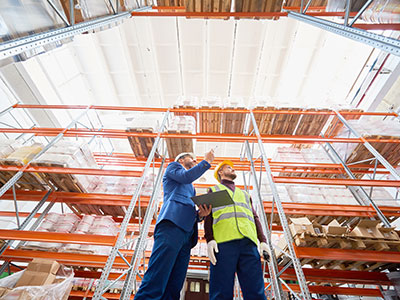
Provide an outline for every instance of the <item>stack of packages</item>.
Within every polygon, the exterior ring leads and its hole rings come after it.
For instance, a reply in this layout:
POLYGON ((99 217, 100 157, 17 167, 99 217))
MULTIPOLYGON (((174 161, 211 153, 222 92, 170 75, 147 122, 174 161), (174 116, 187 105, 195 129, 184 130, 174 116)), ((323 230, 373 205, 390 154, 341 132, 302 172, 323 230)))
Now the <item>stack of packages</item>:
MULTIPOLYGON (((199 133, 220 133, 221 131, 222 114, 215 112, 199 112, 199 133)), ((223 100, 219 97, 209 97, 201 99, 200 106, 203 108, 218 108, 218 109, 223 107, 223 100)))
MULTIPOLYGON (((381 225, 379 220, 362 219, 352 228, 342 225, 334 218, 328 225, 321 225, 315 222, 311 222, 307 217, 301 217, 299 218, 289 218, 290 222, 289 229, 297 247, 339 248, 346 249, 351 249, 383 251, 399 251, 400 239, 398 234, 393 227, 388 228, 381 225)), ((346 265, 339 261, 343 265, 340 267, 351 269, 358 268, 366 262, 359 261, 355 263, 349 262, 346 265)), ((370 266, 363 266, 371 270, 375 269, 386 264, 367 263, 370 266)), ((286 241, 282 238, 277 245, 282 249, 285 250, 287 246, 286 241)), ((336 265, 329 262, 324 262, 327 269, 336 265)), ((313 259, 309 259, 302 262, 314 264, 313 259)), ((322 267, 321 262, 318 262, 318 267, 322 267)), ((282 255, 276 251, 277 257, 282 255)))
POLYGON ((0 138, 0 159, 6 158, 8 156, 19 148, 23 146, 22 145, 20 141, 12 139, 6 139, 0 138))
MULTIPOLYGON (((344 187, 340 186, 331 187, 323 186, 290 185, 289 185, 277 185, 279 196, 282 202, 314 203, 345 204, 352 204, 357 205, 358 203, 354 198, 350 191, 344 187)), ((281 162, 288 162, 309 163, 313 162, 324 163, 329 163, 331 162, 323 150, 311 148, 302 149, 285 147, 278 147, 273 159, 274 161, 281 162)), ((268 201, 272 201, 272 192, 268 183, 264 181, 261 187, 262 198, 268 201)), ((284 173, 280 176, 302 176, 298 173, 284 173)))
MULTIPOLYGON (((69 233, 103 235, 110 235, 114 236, 117 235, 119 228, 111 216, 84 215, 81 220, 77 215, 70 213, 63 214, 53 213, 49 213, 44 219, 37 230, 37 231, 48 232, 69 233)), ((23 247, 24 249, 50 251, 84 253, 91 253, 103 255, 108 255, 111 249, 111 246, 95 246, 89 245, 69 244, 41 242, 28 242, 23 247)))
MULTIPOLYGON (((0 165, 16 166, 20 167, 27 164, 29 162, 43 149, 43 144, 35 143, 30 146, 24 146, 20 145, 17 141, 10 140, 3 143, 5 144, 1 146, 1 155, 3 158, 0 157, 0 165)), ((16 186, 18 189, 37 190, 42 190, 46 189, 45 183, 39 175, 35 173, 25 172, 20 180, 17 182, 16 186)), ((0 174, 0 183, 4 183, 13 177, 16 171, 2 171, 0 174)))
POLYGON ((200 104, 201 107, 213 107, 220 108, 224 106, 223 103, 222 98, 218 97, 214 97, 210 96, 212 97, 206 97, 201 99, 200 104))
MULTIPOLYGON (((107 235, 116 236, 119 230, 117 225, 111 216, 84 215, 78 224, 75 231, 72 233, 81 234, 107 235)), ((89 245, 67 244, 59 251, 64 252, 69 252, 86 253, 104 255, 109 255, 111 250, 111 246, 97 246, 89 245)))
POLYGON ((362 15, 362 19, 368 22, 377 23, 396 23, 399 21, 400 7, 400 2, 397 0, 377 0, 372 2, 362 15))
MULTIPOLYGON (((395 120, 387 120, 383 121, 379 119, 373 118, 367 118, 369 119, 352 120, 348 120, 349 125, 359 134, 362 136, 383 136, 400 137, 400 125, 399 121, 395 120)), ((351 160, 351 155, 353 151, 358 145, 357 143, 335 143, 334 145, 335 149, 342 158, 346 157, 351 160)), ((348 138, 353 136, 347 127, 344 126, 340 131, 336 137, 341 137, 348 138)), ((380 153, 384 156, 384 153, 380 153)))
MULTIPOLYGON (((53 213, 48 213, 40 225, 37 229, 37 231, 46 232, 50 232, 71 233, 75 231, 76 227, 80 220, 78 216, 72 213, 63 214, 53 213)), ((58 251, 62 247, 62 243, 35 242, 28 242, 22 247, 25 249, 39 250, 50 251, 58 251)))
POLYGON ((168 131, 172 131, 185 132, 193 134, 197 133, 196 132, 196 121, 194 117, 190 116, 174 116, 171 120, 169 125, 168 127, 168 131))
MULTIPOLYGON (((246 118, 246 114, 240 113, 233 113, 229 112, 231 113, 226 113, 222 114, 222 133, 235 134, 242 134, 244 130, 244 126, 246 118)), ((242 98, 226 98, 224 101, 224 108, 229 109, 237 109, 244 108, 244 102, 242 98)))
MULTIPOLYGON (((93 176, 93 179, 91 180, 91 184, 87 189, 88 192, 93 193, 111 194, 126 195, 133 195, 137 187, 140 178, 134 177, 135 178, 128 177, 106 176, 93 176)), ((153 189, 154 180, 156 175, 152 173, 146 175, 141 191, 141 195, 146 196, 151 196, 153 189)))
POLYGON ((194 96, 186 97, 181 96, 183 97, 179 97, 177 101, 177 107, 198 107, 199 101, 198 97, 194 96))
POLYGON ((0 280, 0 298, 4 300, 35 300, 39 299, 54 300, 67 300, 69 296, 72 286, 74 273, 72 270, 61 265, 56 261, 38 258, 34 258, 28 265, 25 270, 17 272, 0 280))
MULTIPOLYGON (((54 145, 36 160, 32 162, 32 165, 39 166, 66 167, 64 168, 99 168, 92 153, 87 143, 74 141, 74 142, 65 141, 61 140, 54 145)), ((92 176, 84 175, 62 174, 48 174, 42 173, 41 176, 50 184, 62 191, 71 192, 81 192, 86 193, 93 184, 92 181, 96 179, 92 176)))
MULTIPOLYGON (((167 129, 168 133, 177 134, 175 133, 190 134, 196 134, 196 119, 192 116, 179 115, 173 117, 170 121, 170 123, 167 129)), ((186 152, 193 152, 195 148, 194 147, 194 142, 192 138, 166 138, 168 152, 170 159, 174 159, 179 153, 186 152)))

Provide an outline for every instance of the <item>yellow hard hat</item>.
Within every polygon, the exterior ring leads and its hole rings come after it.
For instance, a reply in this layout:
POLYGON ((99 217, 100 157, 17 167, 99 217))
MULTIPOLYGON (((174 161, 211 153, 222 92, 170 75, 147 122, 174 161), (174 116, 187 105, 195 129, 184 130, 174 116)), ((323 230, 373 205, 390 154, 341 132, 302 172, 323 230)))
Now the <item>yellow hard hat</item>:
POLYGON ((220 179, 218 175, 218 171, 225 165, 228 165, 232 167, 233 169, 234 165, 231 160, 225 160, 223 161, 219 164, 216 167, 214 171, 214 176, 219 183, 220 181, 220 179))

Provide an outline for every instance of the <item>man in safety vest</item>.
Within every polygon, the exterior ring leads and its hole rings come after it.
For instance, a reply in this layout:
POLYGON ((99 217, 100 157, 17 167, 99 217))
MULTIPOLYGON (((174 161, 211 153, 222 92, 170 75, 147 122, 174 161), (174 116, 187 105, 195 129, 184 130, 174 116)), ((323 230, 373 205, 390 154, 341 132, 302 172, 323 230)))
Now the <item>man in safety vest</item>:
POLYGON ((251 199, 247 192, 243 191, 235 186, 234 180, 236 176, 233 163, 230 161, 224 161, 215 168, 214 176, 220 183, 210 189, 211 192, 222 190, 227 190, 236 204, 213 208, 212 213, 206 217, 205 224, 205 237, 207 241, 208 253, 211 262, 210 269, 210 300, 218 300, 233 299, 234 277, 236 272, 237 273, 242 292, 245 300, 266 300, 264 289, 264 281, 260 258, 260 254, 267 250, 266 239, 262 231, 261 224, 257 215, 252 206, 251 199), (260 246, 258 250, 258 241, 260 241, 260 246))

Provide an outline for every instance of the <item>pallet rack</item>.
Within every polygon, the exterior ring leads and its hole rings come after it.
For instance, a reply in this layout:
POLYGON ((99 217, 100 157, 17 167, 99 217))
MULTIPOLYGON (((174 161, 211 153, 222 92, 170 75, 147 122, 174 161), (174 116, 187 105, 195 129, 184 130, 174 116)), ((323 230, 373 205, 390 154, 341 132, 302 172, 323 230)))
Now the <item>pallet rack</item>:
MULTIPOLYGON (((108 280, 125 280, 125 290, 132 291, 150 255, 144 248, 144 240, 154 228, 153 216, 156 210, 160 183, 166 160, 153 157, 158 145, 164 138, 194 138, 199 141, 244 142, 246 158, 231 158, 248 179, 245 187, 256 191, 255 198, 266 213, 260 215, 271 253, 275 246, 271 241, 271 231, 282 231, 290 246, 288 256, 292 262, 281 267, 273 254, 265 277, 271 280, 268 289, 272 288, 276 299, 284 299, 283 292, 288 291, 302 299, 310 299, 310 293, 382 296, 380 289, 311 285, 306 282, 341 284, 345 283, 360 284, 391 285, 383 273, 378 272, 329 270, 302 268, 300 259, 312 258, 338 260, 353 260, 358 257, 365 261, 389 263, 400 263, 400 253, 363 250, 357 250, 295 247, 288 228, 287 216, 321 215, 351 219, 358 218, 378 218, 387 226, 400 216, 400 207, 377 207, 369 196, 362 198, 370 205, 332 205, 307 203, 281 203, 275 184, 283 183, 325 185, 344 185, 350 187, 369 186, 400 187, 400 182, 397 171, 378 153, 368 144, 374 140, 359 137, 343 138, 316 136, 261 135, 255 116, 259 114, 299 115, 335 117, 349 128, 346 116, 389 116, 398 118, 398 114, 390 113, 350 111, 342 113, 331 111, 265 110, 231 109, 159 108, 83 106, 61 106, 22 105, 18 104, 4 113, 9 113, 16 109, 83 109, 82 117, 89 110, 113 110, 163 112, 165 117, 158 133, 144 132, 131 132, 93 128, 72 128, 79 120, 75 120, 66 128, 0 128, 0 133, 13 133, 32 134, 36 136, 57 136, 47 145, 46 150, 63 136, 84 137, 102 136, 110 138, 145 137, 154 138, 154 145, 147 160, 139 159, 131 154, 116 153, 112 154, 96 153, 95 158, 100 165, 134 166, 144 170, 134 171, 49 167, 33 166, 1 166, 0 171, 12 171, 16 174, 0 188, 1 199, 19 201, 38 201, 37 205, 32 212, 12 212, 0 211, 0 217, 27 217, 20 225, 18 230, 0 230, 0 239, 8 240, 83 243, 89 243, 113 246, 113 251, 110 256, 70 253, 58 253, 10 249, 8 243, 0 250, 3 259, 9 262, 26 262, 35 257, 53 258, 68 265, 103 268, 103 273, 76 270, 77 276, 100 279, 95 292, 72 291, 71 296, 74 300, 86 297, 114 299, 128 299, 132 297, 130 291, 120 295, 105 293, 112 285, 108 280), (48 173, 140 177, 142 183, 146 172, 152 168, 159 171, 155 186, 155 191, 151 197, 140 196, 140 184, 133 196, 101 194, 88 194, 54 191, 24 191, 11 188, 25 173, 39 172, 48 173), (94 235, 88 240, 73 234, 41 233, 34 231, 46 214, 57 203, 88 205, 128 206, 126 216, 115 216, 114 220, 121 223, 121 231, 117 239, 113 237, 99 239, 94 235), (294 144, 309 143, 327 145, 334 142, 364 143, 380 163, 375 165, 364 164, 347 166, 345 162, 332 159, 334 163, 296 163, 272 161, 267 157, 264 147, 265 142, 294 144), (201 133, 195 135, 163 133, 168 117, 173 111, 182 114, 212 113, 226 115, 243 114, 247 119, 244 133, 217 134, 201 133), (273 194, 272 202, 262 201, 260 193, 259 178, 266 175, 273 194), (312 175, 325 175, 348 176, 345 178, 328 178, 273 176, 273 172, 308 173, 312 175), (134 250, 122 249, 127 233, 133 233, 139 240, 134 250), (394 180, 362 179, 350 176, 351 174, 392 175, 394 180), (133 216, 134 207, 148 208, 145 216, 133 216), (255 159, 252 144, 258 144, 261 156, 255 159), (296 280, 299 284, 287 284, 285 280, 296 280), (34 219, 35 223, 27 230, 27 224, 34 219), (38 213, 46 202, 47 206, 43 213, 38 213), (123 270, 116 273, 113 269, 123 270), (253 132, 248 131, 251 125, 253 132)), ((208 259, 203 257, 191 257, 190 269, 207 269, 208 259)), ((383 143, 400 143, 397 139, 378 140, 383 143)), ((198 188, 210 186, 205 184, 197 184, 198 188)), ((217 158, 214 165, 226 158, 217 158)), ((5 270, 8 264, 3 264, 1 271, 5 270)), ((325 146, 332 156, 334 151, 325 146)))

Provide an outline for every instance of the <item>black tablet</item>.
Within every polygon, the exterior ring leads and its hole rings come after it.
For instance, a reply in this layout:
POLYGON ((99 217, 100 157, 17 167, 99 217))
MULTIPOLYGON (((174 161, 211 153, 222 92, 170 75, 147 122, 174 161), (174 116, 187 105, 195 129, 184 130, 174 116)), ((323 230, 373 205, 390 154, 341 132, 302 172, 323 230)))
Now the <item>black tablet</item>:
POLYGON ((219 191, 198 196, 191 197, 191 198, 195 204, 199 206, 204 204, 208 206, 210 204, 213 208, 228 205, 234 204, 234 203, 230 195, 227 190, 221 190, 223 191, 219 191))

